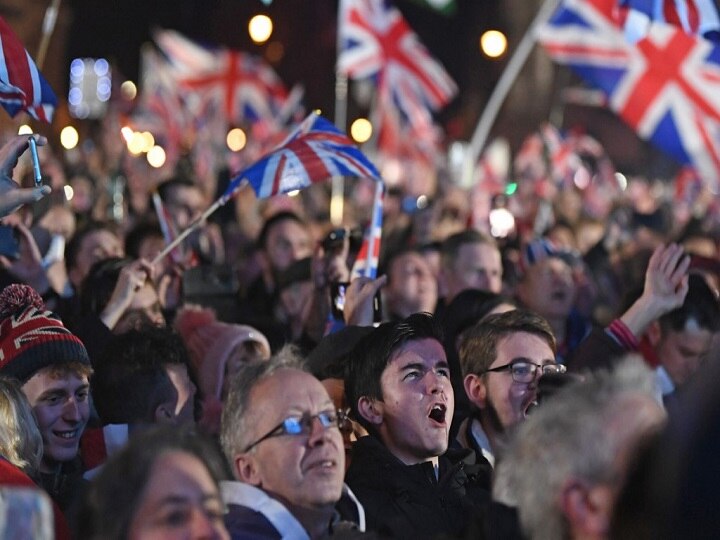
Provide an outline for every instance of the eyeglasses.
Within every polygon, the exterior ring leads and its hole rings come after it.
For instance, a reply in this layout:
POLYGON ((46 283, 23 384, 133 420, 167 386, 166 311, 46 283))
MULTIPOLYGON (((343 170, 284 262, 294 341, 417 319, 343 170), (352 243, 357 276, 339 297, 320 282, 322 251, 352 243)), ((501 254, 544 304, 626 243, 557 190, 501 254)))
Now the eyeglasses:
POLYGON ((347 429, 349 425, 349 420, 346 414, 342 411, 329 410, 321 412, 314 415, 306 413, 301 416, 290 416, 286 418, 278 425, 253 443, 246 447, 245 452, 249 451, 260 443, 270 438, 285 435, 307 435, 312 432, 314 419, 318 419, 323 429, 327 429, 335 427, 342 431, 347 429))
POLYGON ((534 380, 539 369, 542 375, 564 373, 566 372, 566 366, 561 364, 553 363, 541 365, 526 361, 515 361, 510 363, 487 370, 482 373, 510 371, 513 381, 520 383, 529 383, 534 380))

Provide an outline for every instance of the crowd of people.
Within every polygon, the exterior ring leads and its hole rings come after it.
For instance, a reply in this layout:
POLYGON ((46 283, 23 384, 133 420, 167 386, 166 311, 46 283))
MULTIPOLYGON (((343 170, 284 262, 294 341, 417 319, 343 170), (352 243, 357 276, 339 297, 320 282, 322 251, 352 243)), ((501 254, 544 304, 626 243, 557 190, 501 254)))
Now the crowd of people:
POLYGON ((487 202, 513 212, 515 225, 501 235, 476 213, 477 193, 461 188, 441 170, 421 195, 411 183, 387 186, 378 278, 350 276, 370 214, 372 189, 360 179, 348 187, 342 227, 329 224, 329 184, 259 202, 247 191, 198 226, 174 251, 162 253, 170 237, 193 225, 223 186, 195 179, 188 166, 165 178, 143 174, 136 157, 98 144, 69 167, 38 137, 46 183, 34 188, 24 156, 29 136, 12 136, 0 148, 0 214, 15 246, 0 246, 0 486, 15 514, 5 524, 7 537, 102 539, 181 538, 485 538, 489 539, 638 538, 716 537, 720 528, 714 509, 718 412, 720 309, 720 227, 711 199, 699 197, 689 206, 662 194, 657 185, 640 179, 602 204, 572 182, 538 197, 540 182, 517 175, 517 195, 487 196, 487 202))

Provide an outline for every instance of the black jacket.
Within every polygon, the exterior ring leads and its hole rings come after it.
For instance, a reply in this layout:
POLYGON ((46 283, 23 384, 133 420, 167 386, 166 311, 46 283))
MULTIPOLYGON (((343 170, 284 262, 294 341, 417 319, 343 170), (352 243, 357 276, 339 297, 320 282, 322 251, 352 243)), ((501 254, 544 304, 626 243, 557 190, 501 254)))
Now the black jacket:
POLYGON ((432 538, 443 534, 458 535, 462 533, 472 518, 481 514, 488 505, 490 497, 486 488, 480 485, 480 478, 486 479, 482 466, 474 464, 474 454, 467 450, 451 450, 439 459, 439 476, 437 480, 432 464, 405 465, 391 454, 379 440, 372 436, 360 438, 354 445, 351 464, 347 472, 346 481, 365 508, 368 531, 374 531, 392 538, 432 538))

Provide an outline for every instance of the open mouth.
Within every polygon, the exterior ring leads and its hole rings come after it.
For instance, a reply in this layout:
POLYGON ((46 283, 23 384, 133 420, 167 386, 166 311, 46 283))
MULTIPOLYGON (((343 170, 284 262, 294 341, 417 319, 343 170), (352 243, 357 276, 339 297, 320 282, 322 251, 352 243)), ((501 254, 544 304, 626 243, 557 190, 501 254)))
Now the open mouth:
POLYGON ((433 406, 428 416, 436 422, 443 424, 445 423, 445 420, 447 408, 444 404, 438 403, 433 406))
POLYGON ((320 460, 310 463, 307 467, 307 471, 313 470, 326 471, 330 471, 335 469, 337 465, 337 461, 330 459, 323 459, 325 460, 320 460))
POLYGON ((60 439, 71 440, 76 438, 78 434, 78 430, 76 429, 77 430, 61 431, 53 431, 53 434, 60 439))

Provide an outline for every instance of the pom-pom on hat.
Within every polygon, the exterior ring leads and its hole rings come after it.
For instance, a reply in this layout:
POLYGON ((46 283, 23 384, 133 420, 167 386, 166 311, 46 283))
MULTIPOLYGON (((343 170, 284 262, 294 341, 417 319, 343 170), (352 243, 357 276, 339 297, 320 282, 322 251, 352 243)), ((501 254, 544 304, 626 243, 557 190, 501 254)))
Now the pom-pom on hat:
POLYGON ((18 379, 22 383, 27 382, 35 373, 46 367, 77 362, 91 366, 88 354, 82 342, 64 326, 61 320, 51 312, 46 310, 43 301, 36 291, 27 285, 13 284, 5 288, 0 294, 0 374, 18 379))
POLYGON ((217 320, 216 315, 211 309, 193 305, 186 305, 178 311, 174 324, 186 345, 192 361, 197 371, 201 395, 221 398, 224 376, 227 362, 232 352, 239 344, 249 341, 258 343, 265 357, 270 357, 271 349, 267 339, 261 332, 251 326, 225 323, 217 320))

